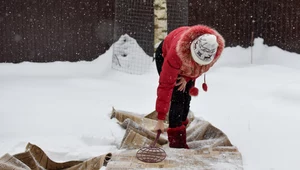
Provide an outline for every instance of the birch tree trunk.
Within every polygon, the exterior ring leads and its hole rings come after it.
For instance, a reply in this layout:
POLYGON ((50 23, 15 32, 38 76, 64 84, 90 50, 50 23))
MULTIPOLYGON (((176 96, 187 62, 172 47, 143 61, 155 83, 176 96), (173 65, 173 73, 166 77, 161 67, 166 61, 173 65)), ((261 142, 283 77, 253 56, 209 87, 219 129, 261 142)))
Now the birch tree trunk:
POLYGON ((166 37, 167 33, 167 6, 166 1, 168 0, 154 0, 154 25, 155 23, 154 30, 154 51, 156 48, 162 40, 166 37))

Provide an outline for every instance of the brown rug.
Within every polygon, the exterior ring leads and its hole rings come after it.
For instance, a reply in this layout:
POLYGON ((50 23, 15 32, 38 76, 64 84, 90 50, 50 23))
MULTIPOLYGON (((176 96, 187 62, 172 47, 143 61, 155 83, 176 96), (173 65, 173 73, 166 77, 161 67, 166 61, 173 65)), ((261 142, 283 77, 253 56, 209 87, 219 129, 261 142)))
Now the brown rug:
MULTIPOLYGON (((109 170, 121 170, 155 168, 174 169, 220 170, 243 170, 242 155, 223 132, 206 121, 195 117, 191 111, 188 116, 190 122, 187 127, 187 143, 190 149, 179 149, 169 148, 166 133, 161 134, 156 146, 165 150, 167 156, 164 161, 157 163, 146 163, 139 161, 136 157, 136 152, 141 148, 149 145, 154 141, 156 134, 153 130, 156 123, 156 117, 157 113, 153 112, 147 115, 143 115, 120 110, 113 109, 111 115, 111 119, 117 119, 119 125, 126 131, 122 140, 119 146, 120 152, 109 153, 85 160, 75 160, 59 163, 52 160, 47 156, 43 150, 34 144, 28 143, 26 147, 25 152, 14 155, 6 154, 0 158, 0 170, 86 170, 99 170, 102 166, 109 170)), ((165 122, 165 128, 168 128, 168 119, 165 122)))
POLYGON ((111 157, 111 153, 110 153, 96 157, 83 161, 71 161, 60 163, 52 161, 45 153, 42 149, 37 146, 30 143, 28 143, 26 147, 26 151, 25 152, 14 155, 5 154, 4 156, 0 158, 0 169, 3 170, 59 170, 78 170, 80 169, 85 170, 83 169, 90 170, 99 170, 102 166, 106 166, 108 161, 111 157))

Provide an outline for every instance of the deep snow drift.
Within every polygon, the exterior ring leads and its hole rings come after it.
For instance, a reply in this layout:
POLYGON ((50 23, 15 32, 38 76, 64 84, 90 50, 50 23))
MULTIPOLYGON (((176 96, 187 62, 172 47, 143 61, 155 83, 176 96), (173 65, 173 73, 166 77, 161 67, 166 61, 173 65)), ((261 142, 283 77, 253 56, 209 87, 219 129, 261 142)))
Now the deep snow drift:
MULTIPOLYGON (((109 114, 113 106, 118 109, 144 114, 149 113, 155 109, 156 90, 158 78, 154 62, 148 62, 150 70, 142 75, 129 74, 112 69, 113 47, 93 62, 58 62, 41 64, 24 62, 20 64, 0 64, 0 157, 6 153, 14 154, 24 151, 27 141, 36 144, 45 150, 52 160, 61 161, 88 158, 117 150, 125 131, 118 125, 114 119, 110 119, 109 114)), ((245 170, 280 170, 285 169, 294 170, 298 169, 299 150, 300 108, 300 55, 284 51, 276 47, 267 47, 262 44, 263 39, 256 39, 253 49, 253 64, 250 64, 251 50, 238 47, 226 48, 220 60, 207 74, 208 93, 200 91, 198 97, 192 99, 191 109, 197 117, 203 118, 222 130, 243 155, 244 166, 245 170)), ((143 51, 135 45, 125 47, 132 49, 127 51, 131 57, 130 52, 143 51)), ((197 86, 201 88, 202 80, 201 76, 197 82, 197 86)))

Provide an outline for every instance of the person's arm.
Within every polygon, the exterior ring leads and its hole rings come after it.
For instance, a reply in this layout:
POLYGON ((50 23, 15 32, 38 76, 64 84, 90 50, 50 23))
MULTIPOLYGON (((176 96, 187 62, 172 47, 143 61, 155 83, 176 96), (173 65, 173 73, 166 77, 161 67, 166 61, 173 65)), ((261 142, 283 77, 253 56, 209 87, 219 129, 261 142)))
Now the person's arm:
POLYGON ((172 55, 172 53, 167 54, 173 56, 171 57, 165 57, 165 60, 163 64, 159 79, 159 84, 157 89, 156 110, 158 113, 158 117, 157 115, 158 120, 165 120, 167 112, 169 111, 170 103, 172 95, 173 90, 178 76, 181 65, 181 61, 180 60, 176 55, 172 55))

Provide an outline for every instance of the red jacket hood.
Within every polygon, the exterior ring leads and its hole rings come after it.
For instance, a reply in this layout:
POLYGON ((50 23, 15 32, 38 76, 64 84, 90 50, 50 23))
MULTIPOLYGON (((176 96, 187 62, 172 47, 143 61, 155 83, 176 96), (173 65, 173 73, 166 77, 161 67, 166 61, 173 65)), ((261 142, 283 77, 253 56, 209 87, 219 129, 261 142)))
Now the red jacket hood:
POLYGON ((219 45, 217 51, 214 61, 210 64, 210 67, 217 61, 221 54, 223 50, 225 45, 225 41, 223 38, 216 30, 204 25, 197 25, 191 27, 182 33, 176 46, 176 50, 177 54, 181 59, 185 60, 189 60, 191 59, 191 55, 190 46, 193 40, 194 40, 201 35, 206 34, 212 34, 216 36, 217 37, 217 41, 219 45))

